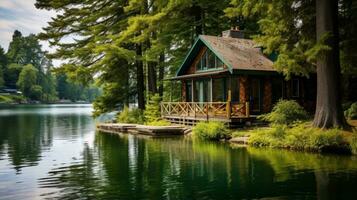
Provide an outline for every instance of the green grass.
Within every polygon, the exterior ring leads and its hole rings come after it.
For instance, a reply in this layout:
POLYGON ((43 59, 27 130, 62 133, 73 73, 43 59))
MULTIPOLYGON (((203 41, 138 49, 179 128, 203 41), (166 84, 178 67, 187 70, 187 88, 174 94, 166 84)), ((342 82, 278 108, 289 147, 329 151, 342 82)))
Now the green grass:
POLYGON ((229 139, 231 136, 230 132, 223 123, 219 122, 215 122, 211 121, 212 122, 201 122, 196 125, 192 130, 194 136, 200 139, 207 140, 214 140, 229 139))
POLYGON ((16 103, 20 103, 25 101, 25 98, 23 96, 15 95, 0 95, 0 104, 7 104, 16 103))
POLYGON ((301 123, 290 127, 283 125, 277 125, 270 127, 272 128, 257 129, 241 133, 240 132, 240 136, 249 135, 248 144, 252 146, 259 147, 282 148, 305 151, 326 152, 348 152, 357 153, 357 136, 350 139, 341 130, 337 129, 324 130, 311 127, 311 126, 306 123, 301 123))
POLYGON ((13 102, 12 98, 9 97, 11 96, 8 96, 0 95, 0 103, 12 103, 13 102))
POLYGON ((153 126, 169 126, 172 124, 168 121, 164 120, 157 120, 159 121, 154 121, 146 123, 146 125, 153 126))

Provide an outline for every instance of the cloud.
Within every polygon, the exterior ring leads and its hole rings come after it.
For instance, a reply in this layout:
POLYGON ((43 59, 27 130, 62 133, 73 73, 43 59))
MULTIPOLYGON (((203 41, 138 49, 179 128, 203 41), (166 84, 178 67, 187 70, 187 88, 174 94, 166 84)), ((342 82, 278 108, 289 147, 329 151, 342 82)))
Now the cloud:
MULTIPOLYGON (((42 28, 47 26, 47 22, 48 22, 57 14, 53 11, 39 10, 35 8, 34 4, 36 0, 0 0, 0 46, 7 50, 9 44, 12 38, 13 30, 19 30, 23 35, 27 35, 32 33, 36 34, 42 31, 42 28)), ((53 51, 46 42, 41 42, 45 50, 49 51, 53 51)))

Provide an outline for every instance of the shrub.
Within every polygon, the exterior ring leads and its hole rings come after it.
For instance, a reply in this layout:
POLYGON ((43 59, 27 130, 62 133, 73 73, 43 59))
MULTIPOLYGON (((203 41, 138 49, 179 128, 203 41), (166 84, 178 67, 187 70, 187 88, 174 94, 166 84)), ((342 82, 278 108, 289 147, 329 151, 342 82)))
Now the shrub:
POLYGON ((127 108, 129 107, 124 107, 124 109, 119 113, 117 117, 117 121, 123 123, 132 123, 143 124, 144 122, 144 117, 143 112, 139 109, 136 108, 132 109, 127 108))
POLYGON ((147 103, 145 111, 144 110, 145 119, 148 124, 163 120, 161 119, 160 106, 161 98, 158 93, 154 95, 149 98, 149 99, 148 103, 147 103))
POLYGON ((259 118, 269 122, 273 124, 290 125, 294 123, 294 122, 306 120, 308 116, 307 112, 295 101, 291 100, 280 100, 273 108, 272 112, 264 115, 261 115, 259 118))
POLYGON ((259 129, 251 134, 248 140, 248 143, 253 146, 262 147, 266 146, 273 147, 273 148, 282 146, 282 141, 285 136, 285 126, 276 126, 270 129, 259 129))
MULTIPOLYGON (((299 150, 320 151, 327 151, 331 149, 346 150, 347 148, 348 142, 343 135, 341 131, 337 129, 325 130, 315 128, 306 126, 306 124, 296 124, 292 127, 288 128, 290 127, 280 125, 274 126, 270 129, 260 129, 251 134, 250 138, 248 139, 248 143, 253 146, 259 146, 257 147, 266 146, 276 148, 286 148, 299 150)), ((352 142, 351 144, 351 150, 352 148, 352 142)), ((357 144, 357 138, 356 141, 357 144)))
POLYGON ((356 102, 352 104, 351 105, 345 112, 345 114, 346 118, 351 119, 357 119, 357 102, 356 102))
POLYGON ((217 122, 200 122, 194 127, 192 131, 194 136, 195 136, 201 139, 208 140, 212 140, 229 139, 230 137, 230 133, 229 131, 224 124, 225 123, 217 122))

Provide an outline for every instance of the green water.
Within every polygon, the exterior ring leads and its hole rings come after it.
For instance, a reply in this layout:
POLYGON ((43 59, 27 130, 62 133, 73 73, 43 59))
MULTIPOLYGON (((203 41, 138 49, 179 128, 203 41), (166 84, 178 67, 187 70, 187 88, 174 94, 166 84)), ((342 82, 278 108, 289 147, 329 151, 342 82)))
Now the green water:
POLYGON ((262 199, 357 199, 357 157, 310 154, 276 150, 233 147, 227 144, 207 143, 181 138, 164 138, 156 139, 127 135, 121 136, 95 132, 94 122, 90 116, 91 107, 87 105, 44 105, 40 106, 19 106, 8 108, 0 108, 0 199, 149 199, 262 199))

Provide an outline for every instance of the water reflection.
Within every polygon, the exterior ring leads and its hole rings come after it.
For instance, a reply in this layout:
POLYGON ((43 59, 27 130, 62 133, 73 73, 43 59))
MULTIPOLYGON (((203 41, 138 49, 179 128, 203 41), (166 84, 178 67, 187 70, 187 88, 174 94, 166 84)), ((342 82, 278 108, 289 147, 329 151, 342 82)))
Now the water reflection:
MULTIPOLYGON (((357 157, 312 154, 277 150, 233 147, 225 144, 198 141, 185 138, 150 138, 127 135, 120 136, 94 132, 94 123, 90 116, 91 107, 66 107, 60 108, 40 107, 33 110, 32 115, 25 109, 25 114, 16 115, 10 114, 0 114, 0 198, 19 199, 137 199, 257 199, 261 198, 282 199, 351 199, 357 195, 355 188, 357 184, 357 157)), ((21 109, 16 113, 22 113, 21 109)))
POLYGON ((58 195, 70 197, 80 194, 86 197, 93 197, 97 199, 119 197, 123 199, 241 199, 268 198, 309 199, 333 197, 338 193, 339 197, 350 198, 357 194, 353 189, 357 182, 355 157, 324 156, 313 154, 298 153, 265 149, 241 148, 229 148, 225 145, 214 143, 205 143, 187 139, 156 139, 140 138, 133 136, 122 136, 102 134, 98 133, 95 138, 95 151, 85 150, 82 161, 78 166, 62 170, 57 169, 49 173, 49 178, 42 180, 45 187, 54 183, 65 186, 58 195), (99 161, 94 168, 92 157, 98 157, 99 161), (92 160, 84 159, 85 155, 92 160))

